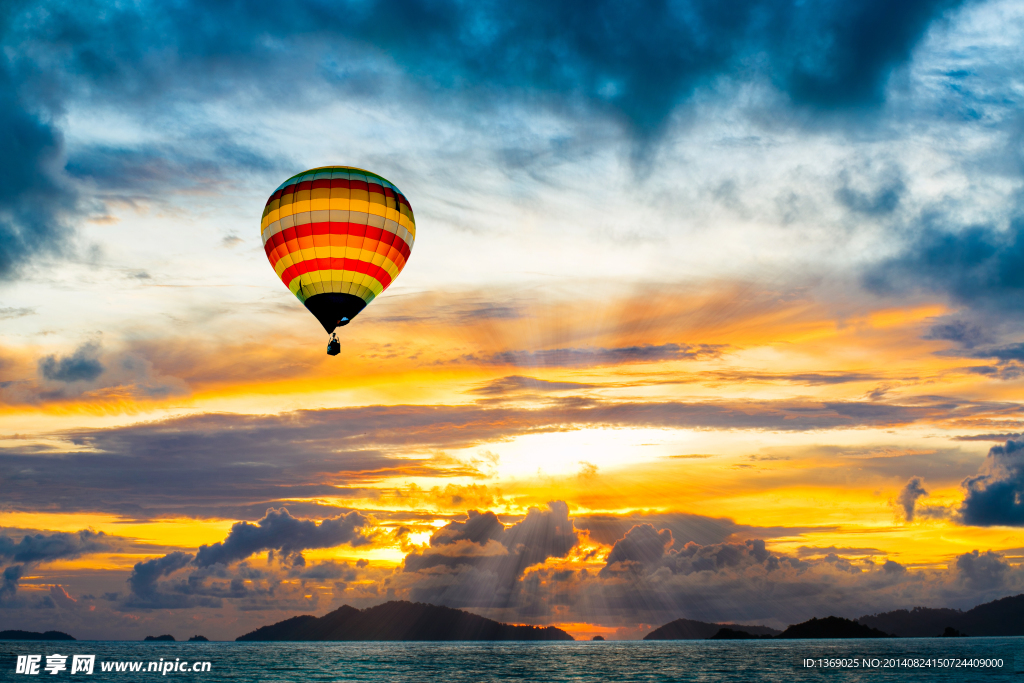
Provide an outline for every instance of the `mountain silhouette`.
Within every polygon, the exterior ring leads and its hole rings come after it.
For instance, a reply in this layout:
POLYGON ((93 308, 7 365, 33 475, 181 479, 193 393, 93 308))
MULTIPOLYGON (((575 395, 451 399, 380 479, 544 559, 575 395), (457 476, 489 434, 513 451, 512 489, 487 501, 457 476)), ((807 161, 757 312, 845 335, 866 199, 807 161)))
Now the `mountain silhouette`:
POLYGON ((796 625, 792 625, 776 637, 789 639, 810 638, 885 638, 891 635, 882 631, 848 619, 832 616, 822 619, 814 618, 796 625))
POLYGON ((278 623, 262 627, 237 638, 236 641, 442 641, 465 640, 574 640, 569 634, 554 627, 519 626, 500 623, 465 611, 440 606, 402 601, 393 601, 362 610, 345 605, 319 618, 309 615, 296 616, 278 623))
POLYGON ((751 626, 732 624, 718 624, 680 618, 656 629, 645 636, 643 640, 690 640, 709 639, 715 636, 724 627, 745 632, 753 636, 770 636, 777 635, 781 631, 764 626, 751 626))
POLYGON ((910 610, 904 609, 860 617, 857 622, 903 637, 934 637, 942 635, 947 628, 972 636, 1024 636, 1024 593, 985 603, 965 612, 954 609, 916 607, 910 610))
POLYGON ((19 630, 5 630, 0 632, 0 640, 61 640, 74 641, 76 639, 68 634, 58 631, 34 632, 19 630))

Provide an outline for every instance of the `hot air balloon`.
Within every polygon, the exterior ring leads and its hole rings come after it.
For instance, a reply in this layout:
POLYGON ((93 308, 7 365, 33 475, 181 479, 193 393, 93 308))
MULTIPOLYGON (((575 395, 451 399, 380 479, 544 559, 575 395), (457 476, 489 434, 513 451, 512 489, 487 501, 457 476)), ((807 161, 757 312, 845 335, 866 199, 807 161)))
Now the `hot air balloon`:
POLYGON ((405 266, 415 239, 415 221, 410 203, 396 186, 380 176, 366 170, 344 166, 329 166, 311 169, 290 178, 280 185, 269 198, 262 216, 261 234, 268 260, 282 281, 318 320, 329 335, 328 353, 336 356, 340 351, 340 344, 335 333, 336 328, 347 324, 390 285, 405 266))

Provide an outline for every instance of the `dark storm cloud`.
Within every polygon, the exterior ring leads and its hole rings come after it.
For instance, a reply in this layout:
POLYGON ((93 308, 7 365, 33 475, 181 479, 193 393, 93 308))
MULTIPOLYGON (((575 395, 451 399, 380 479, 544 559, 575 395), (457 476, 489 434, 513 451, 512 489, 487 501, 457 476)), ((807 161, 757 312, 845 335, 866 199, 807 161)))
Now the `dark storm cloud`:
POLYGON ((963 524, 982 526, 1024 526, 1024 442, 1010 440, 1003 445, 991 447, 982 473, 967 479, 962 483, 966 493, 959 511, 963 524))
POLYGON ((25 41, 23 51, 49 66, 42 49, 58 49, 67 74, 139 100, 175 87, 213 97, 225 95, 243 79, 275 93, 304 85, 289 68, 301 59, 323 80, 341 82, 355 95, 379 93, 382 67, 366 60, 390 61, 414 81, 436 91, 530 92, 579 100, 617 112, 643 135, 658 128, 673 108, 701 85, 741 67, 760 71, 799 104, 826 109, 873 105, 882 101, 885 82, 893 68, 908 60, 914 47, 934 18, 962 3, 955 0, 908 0, 897 5, 876 0, 857 3, 745 0, 725 6, 712 0, 691 0, 675 3, 652 0, 626 5, 608 0, 599 0, 582 9, 572 2, 473 3, 424 1, 323 3, 315 0, 292 3, 287 12, 267 0, 244 4, 194 2, 112 5, 104 3, 46 4, 48 11, 13 21, 7 39, 25 41))
POLYGON ((55 354, 41 358, 38 363, 39 372, 42 377, 48 380, 68 383, 73 382, 86 382, 94 380, 102 374, 105 369, 98 356, 99 352, 99 344, 91 343, 86 343, 77 348, 71 355, 58 358, 55 354))
POLYGON ((264 517, 254 524, 239 522, 233 525, 227 538, 223 542, 201 546, 194 559, 197 566, 204 567, 214 564, 230 564, 265 550, 275 550, 285 558, 296 556, 304 550, 333 547, 347 543, 355 546, 368 543, 369 539, 361 533, 361 529, 369 524, 367 518, 356 511, 334 518, 323 520, 319 523, 309 520, 295 518, 284 508, 279 510, 269 509, 264 517))
POLYGON ((48 534, 25 534, 17 544, 8 534, 0 534, 0 558, 19 563, 34 563, 50 561, 58 559, 72 559, 87 554, 111 550, 119 546, 120 539, 113 538, 102 532, 83 530, 75 533, 59 532, 48 534))
POLYGON ((872 267, 864 279, 869 289, 886 294, 907 290, 923 289, 944 292, 960 303, 977 304, 1015 311, 1024 309, 1024 218, 1014 216, 1005 230, 993 226, 977 225, 960 228, 944 225, 935 216, 924 219, 920 227, 915 229, 909 244, 901 255, 872 267))
MULTIPOLYGON (((6 483, 5 504, 13 510, 38 510, 45 499, 48 509, 69 512, 101 510, 138 518, 166 515, 254 517, 281 503, 307 514, 342 512, 291 500, 375 495, 369 486, 388 476, 424 477, 481 476, 478 464, 439 456, 409 460, 408 454, 467 448, 527 434, 599 427, 636 427, 797 431, 899 426, 908 424, 1004 420, 1023 417, 1020 404, 960 401, 941 397, 918 397, 912 405, 878 402, 753 401, 617 403, 571 397, 552 401, 542 409, 477 405, 449 406, 384 406, 302 411, 271 416, 207 414, 105 429, 79 430, 51 436, 69 443, 68 450, 31 444, 0 447, 0 475, 6 483)), ((881 471, 892 465, 892 458, 878 458, 881 471)), ((874 466, 866 459, 860 466, 874 466)))
MULTIPOLYGON (((727 76, 772 83, 795 105, 822 111, 860 109, 880 104, 891 72, 905 62, 933 20, 962 4, 960 0, 863 1, 744 0, 724 5, 714 0, 646 0, 632 4, 603 0, 587 4, 533 0, 511 3, 410 0, 331 3, 309 0, 290 3, 285 12, 277 2, 64 2, 6 4, 0 19, 0 42, 6 56, 0 63, 0 236, 0 278, 12 278, 26 262, 45 254, 66 254, 73 236, 68 217, 98 206, 81 207, 76 189, 62 180, 65 150, 57 121, 74 102, 116 103, 123 111, 148 121, 188 104, 218 102, 244 93, 261 106, 295 107, 338 96, 372 102, 402 100, 404 105, 446 111, 445 117, 476 118, 479 107, 516 98, 545 103, 560 111, 615 118, 643 147, 656 138, 674 109, 701 87, 727 76)), ((81 145, 67 162, 67 176, 124 198, 188 185, 232 172, 265 171, 281 164, 243 145, 233 145, 211 129, 201 140, 181 141, 171 148, 81 145)), ((885 210, 893 193, 847 197, 850 206, 885 210)))
POLYGON ((0 602, 10 601, 16 594, 20 577, 24 575, 26 567, 56 560, 73 559, 89 554, 114 550, 124 546, 123 539, 109 536, 103 532, 97 532, 90 530, 82 530, 74 533, 65 532, 26 534, 17 543, 12 536, 6 533, 0 533, 0 560, 17 563, 6 567, 3 573, 3 583, 0 587, 0 602))
MULTIPOLYGON (((63 135, 23 90, 28 74, 20 74, 12 68, 7 59, 0 57, 0 279, 10 279, 18 275, 26 264, 36 257, 47 255, 61 255, 69 252, 71 233, 67 223, 67 213, 73 210, 78 202, 75 192, 59 180, 59 171, 64 151, 63 135)), ((0 33, 8 27, 10 10, 0 8, 0 33)))

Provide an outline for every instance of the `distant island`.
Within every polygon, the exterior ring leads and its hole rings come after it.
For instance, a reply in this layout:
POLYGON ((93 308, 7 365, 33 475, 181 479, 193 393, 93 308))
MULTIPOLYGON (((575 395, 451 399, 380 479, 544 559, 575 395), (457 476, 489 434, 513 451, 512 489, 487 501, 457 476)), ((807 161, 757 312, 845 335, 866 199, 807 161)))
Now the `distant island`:
POLYGON ((156 641, 161 642, 176 642, 176 639, 172 635, 166 634, 165 635, 155 636, 147 636, 144 638, 144 642, 152 642, 156 641))
POLYGON ((465 611, 440 606, 402 601, 392 601, 361 610, 345 605, 319 618, 309 615, 296 616, 272 625, 264 626, 237 638, 236 641, 493 641, 499 640, 546 641, 572 641, 573 637, 558 628, 503 624, 465 611))
POLYGON ((202 635, 195 635, 190 637, 187 642, 209 642, 209 639, 202 635))
POLYGON ((604 637, 600 635, 596 635, 592 637, 592 641, 605 641, 604 637))
POLYGON ((675 620, 649 633, 643 640, 693 640, 702 639, 725 640, 737 640, 775 638, 866 638, 889 637, 889 634, 848 619, 831 616, 823 619, 814 618, 800 624, 790 626, 783 632, 764 626, 748 626, 732 624, 716 624, 684 619, 675 620))
POLYGON ((724 628, 746 633, 750 636, 771 636, 778 635, 781 631, 764 626, 751 626, 732 624, 719 624, 681 618, 666 624, 645 635, 644 640, 700 640, 711 639, 724 628))
POLYGON ((886 638, 892 636, 882 631, 848 619, 832 616, 821 619, 814 618, 810 620, 796 625, 792 625, 776 637, 782 639, 831 638, 886 638))
POLYGON ((5 630, 0 632, 0 640, 52 640, 75 641, 76 639, 70 635, 59 631, 33 632, 18 630, 5 630))
POLYGON ((1024 636, 1024 593, 979 605, 965 612, 957 609, 916 607, 910 610, 904 609, 864 616, 854 620, 831 616, 822 619, 814 618, 800 624, 792 625, 782 632, 763 626, 748 626, 732 624, 716 624, 686 619, 676 619, 645 635, 644 640, 746 639, 771 637, 786 638, 854 638, 921 637, 1014 636, 1024 636))
POLYGON ((886 631, 900 637, 933 637, 958 634, 973 636, 1024 636, 1024 594, 985 603, 965 612, 955 609, 914 607, 911 611, 904 609, 860 617, 857 622, 886 631))

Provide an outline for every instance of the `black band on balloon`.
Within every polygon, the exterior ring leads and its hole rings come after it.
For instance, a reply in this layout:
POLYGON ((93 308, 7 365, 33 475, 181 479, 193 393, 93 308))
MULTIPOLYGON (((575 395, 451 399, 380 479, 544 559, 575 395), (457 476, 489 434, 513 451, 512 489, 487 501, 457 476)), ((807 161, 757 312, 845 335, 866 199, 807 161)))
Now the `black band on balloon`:
POLYGON ((341 324, 345 324, 359 313, 366 306, 366 302, 361 298, 352 294, 332 293, 326 293, 311 296, 304 302, 306 307, 317 319, 328 333, 332 332, 341 324), (342 319, 348 319, 343 323, 342 319))

